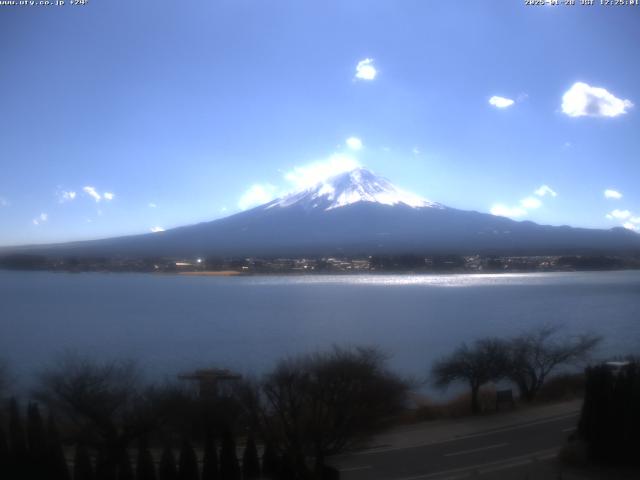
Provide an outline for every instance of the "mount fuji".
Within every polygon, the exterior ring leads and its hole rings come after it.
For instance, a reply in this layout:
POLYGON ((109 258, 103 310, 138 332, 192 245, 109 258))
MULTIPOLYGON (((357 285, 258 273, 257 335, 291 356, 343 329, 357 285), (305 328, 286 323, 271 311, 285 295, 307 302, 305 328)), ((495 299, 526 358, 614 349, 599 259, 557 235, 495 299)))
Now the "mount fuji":
POLYGON ((594 254, 640 254, 640 235, 622 228, 603 230, 539 225, 528 221, 519 222, 506 218, 478 212, 454 209, 401 190, 385 179, 365 169, 359 168, 330 178, 304 190, 290 194, 249 210, 216 220, 155 233, 99 240, 7 249, 0 253, 16 252, 49 255, 147 257, 158 256, 191 257, 196 256, 303 256, 399 254, 490 254, 513 255, 594 254))

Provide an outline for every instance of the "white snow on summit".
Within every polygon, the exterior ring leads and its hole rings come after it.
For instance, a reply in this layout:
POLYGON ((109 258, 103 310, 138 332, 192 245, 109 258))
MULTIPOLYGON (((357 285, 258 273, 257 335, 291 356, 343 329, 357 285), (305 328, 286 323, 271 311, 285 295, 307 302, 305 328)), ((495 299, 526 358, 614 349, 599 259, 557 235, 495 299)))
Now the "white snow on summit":
POLYGON ((361 168, 337 175, 321 182, 310 188, 275 200, 265 205, 265 209, 277 207, 287 207, 295 205, 302 206, 306 208, 320 208, 326 211, 361 202, 376 203, 386 205, 403 205, 414 208, 444 208, 440 204, 430 201, 411 193, 401 190, 385 179, 374 174, 368 170, 361 168))

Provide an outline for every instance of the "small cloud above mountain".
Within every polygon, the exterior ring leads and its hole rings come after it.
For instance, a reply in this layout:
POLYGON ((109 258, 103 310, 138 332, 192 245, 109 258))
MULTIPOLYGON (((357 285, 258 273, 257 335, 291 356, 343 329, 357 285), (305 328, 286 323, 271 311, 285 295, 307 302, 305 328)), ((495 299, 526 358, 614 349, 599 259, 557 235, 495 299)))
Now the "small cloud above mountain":
POLYGON ((356 67, 356 71, 355 78, 359 80, 371 81, 375 79, 377 75, 377 70, 374 65, 374 60, 370 58, 365 58, 357 63, 356 67))
POLYGON ((604 197, 608 199, 620 199, 624 196, 619 191, 611 189, 606 189, 604 192, 604 197))
POLYGON ((515 103, 515 101, 509 98, 504 97, 500 96, 492 96, 489 100, 489 104, 497 108, 502 109, 507 108, 511 106, 515 103))
POLYGON ((604 88, 600 87, 595 87, 583 82, 576 82, 572 86, 563 96, 561 109, 564 114, 571 117, 580 117, 584 116, 597 117, 616 117, 626 113, 633 107, 633 103, 627 99, 622 99, 617 97, 604 88))

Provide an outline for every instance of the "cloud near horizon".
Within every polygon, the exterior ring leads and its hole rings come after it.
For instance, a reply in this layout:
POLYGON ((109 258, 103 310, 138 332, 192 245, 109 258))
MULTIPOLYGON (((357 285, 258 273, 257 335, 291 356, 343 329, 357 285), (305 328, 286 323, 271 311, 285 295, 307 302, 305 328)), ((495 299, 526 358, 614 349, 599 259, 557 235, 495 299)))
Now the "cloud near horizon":
POLYGON ((154 233, 164 232, 165 230, 163 227, 159 226, 153 226, 155 227, 151 227, 150 230, 153 234, 154 233))
POLYGON ((363 144, 361 139, 357 137, 348 137, 345 142, 348 148, 355 151, 361 150, 363 148, 363 144))
POLYGON ((555 192, 552 188, 545 184, 546 185, 542 185, 537 189, 534 191, 535 195, 542 197, 548 195, 552 197, 556 197, 557 196, 557 192, 555 192))
POLYGON ((242 211, 268 202, 275 198, 278 190, 274 185, 268 184, 254 184, 241 196, 238 202, 238 206, 242 211))
POLYGON ((285 173, 284 178, 292 185, 295 190, 300 190, 311 187, 326 179, 339 174, 350 171, 361 166, 360 162, 355 158, 346 154, 339 153, 331 155, 328 159, 322 161, 318 161, 296 167, 285 173))
MULTIPOLYGON (((543 203, 540 199, 534 196, 529 196, 520 200, 519 205, 517 206, 509 206, 502 204, 495 204, 490 208, 490 213, 497 216, 501 216, 511 218, 520 218, 525 216, 532 210, 542 207, 543 203)), ((543 197, 547 195, 553 197, 557 196, 557 193, 547 185, 543 185, 533 192, 539 197, 543 197)))
POLYGON ((32 220, 32 223, 37 226, 48 221, 48 214, 46 213, 41 213, 40 215, 32 220))
POLYGON ((629 109, 634 106, 630 100, 618 98, 604 88, 599 87, 595 87, 583 82, 577 82, 563 95, 561 108, 563 113, 571 117, 580 117, 584 116, 597 117, 615 117, 627 113, 629 109))
POLYGON ((525 208, 517 206, 513 207, 506 206, 502 204, 496 204, 491 207, 490 212, 493 215, 511 218, 519 218, 527 215, 528 212, 525 208))
POLYGON ((606 218, 612 220, 612 219, 623 220, 629 219, 632 215, 632 214, 629 210, 625 210, 615 209, 608 214, 607 213, 606 218))

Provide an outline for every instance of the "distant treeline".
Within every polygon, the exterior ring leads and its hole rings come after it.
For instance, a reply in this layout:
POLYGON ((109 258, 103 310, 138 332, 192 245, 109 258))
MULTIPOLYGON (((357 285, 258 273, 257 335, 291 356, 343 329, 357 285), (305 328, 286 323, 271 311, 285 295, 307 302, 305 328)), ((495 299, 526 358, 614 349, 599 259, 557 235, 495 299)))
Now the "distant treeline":
POLYGON ((79 272, 87 271, 164 272, 196 271, 200 270, 213 271, 229 270, 247 273, 312 273, 405 272, 445 273, 478 272, 496 273, 507 272, 566 271, 640 269, 640 256, 582 255, 551 256, 457 255, 418 255, 412 254, 345 257, 340 256, 295 258, 225 258, 212 256, 188 258, 161 257, 138 258, 83 256, 72 256, 56 257, 26 254, 0 255, 0 268, 20 270, 45 270, 79 272))

